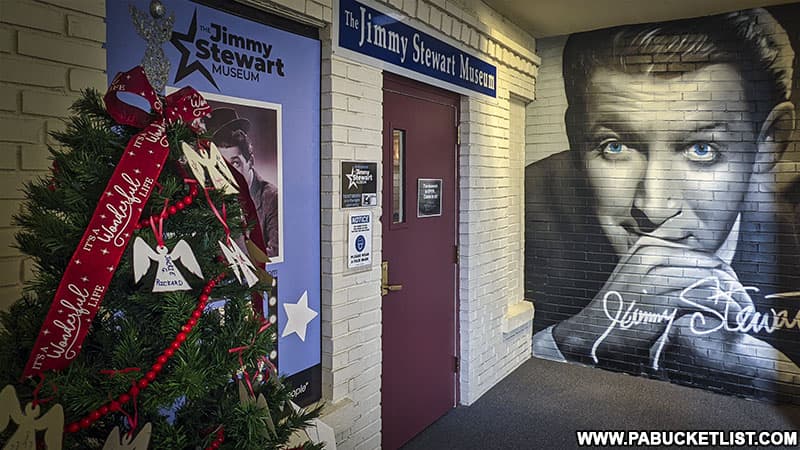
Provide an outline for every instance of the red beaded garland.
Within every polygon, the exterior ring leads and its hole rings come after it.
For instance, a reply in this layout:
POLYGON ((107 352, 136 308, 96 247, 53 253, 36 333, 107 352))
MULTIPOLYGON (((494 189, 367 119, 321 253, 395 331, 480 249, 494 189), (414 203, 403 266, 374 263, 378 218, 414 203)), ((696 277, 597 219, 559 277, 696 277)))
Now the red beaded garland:
POLYGON ((216 439, 210 443, 206 450, 211 449, 218 449, 224 441, 224 428, 220 428, 218 432, 217 430, 216 437, 216 439))
MULTIPOLYGON (((217 281, 221 280, 225 274, 219 275, 207 283, 198 299, 198 306, 176 336, 175 340, 169 346, 157 359, 150 370, 130 388, 128 392, 122 394, 115 400, 110 401, 108 405, 104 405, 90 413, 79 421, 70 424, 64 428, 68 433, 75 433, 82 429, 89 428, 91 424, 110 412, 120 411, 123 404, 128 403, 131 399, 139 394, 141 389, 148 387, 150 382, 154 381, 166 362, 187 338, 188 333, 194 327, 201 316, 210 294, 217 281)), ((210 448, 217 449, 225 439, 221 428, 217 433, 217 437, 210 448)), ((149 226, 151 219, 145 219, 138 225, 143 226, 149 226)), ((184 209, 180 207, 170 207, 169 212, 174 215, 173 209, 184 209)), ((192 185, 192 196, 197 195, 197 189, 192 185)), ((185 205, 191 203, 191 198, 183 204, 185 205)))

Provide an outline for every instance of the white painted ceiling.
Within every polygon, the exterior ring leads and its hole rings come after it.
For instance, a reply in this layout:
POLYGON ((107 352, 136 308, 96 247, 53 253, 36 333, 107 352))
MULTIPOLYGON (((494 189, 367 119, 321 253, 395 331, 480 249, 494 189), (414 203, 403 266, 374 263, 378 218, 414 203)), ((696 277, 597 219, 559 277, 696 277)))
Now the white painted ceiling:
POLYGON ((627 24, 664 21, 709 15, 763 6, 793 3, 798 0, 482 0, 488 5, 511 20, 524 30, 536 37, 547 37, 627 24))

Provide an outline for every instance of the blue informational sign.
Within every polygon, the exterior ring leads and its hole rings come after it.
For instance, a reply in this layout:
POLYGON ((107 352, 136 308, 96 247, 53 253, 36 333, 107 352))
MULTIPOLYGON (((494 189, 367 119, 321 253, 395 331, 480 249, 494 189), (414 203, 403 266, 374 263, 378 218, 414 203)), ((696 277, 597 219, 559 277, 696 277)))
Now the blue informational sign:
MULTIPOLYGON (((305 380, 297 380, 298 394, 320 392, 321 335, 320 330, 320 165, 320 42, 185 0, 162 0, 168 12, 176 15, 173 31, 162 47, 171 65, 167 82, 167 92, 191 85, 208 100, 215 112, 206 123, 223 155, 244 177, 255 205, 265 246, 271 261, 266 269, 278 279, 277 305, 265 300, 267 315, 278 315, 278 367, 281 374, 288 376, 303 374, 305 380), (250 142, 251 154, 247 155, 229 142, 243 136, 250 142)), ((107 1, 107 61, 109 81, 120 71, 126 71, 139 64, 145 52, 146 43, 137 33, 129 12, 129 4, 133 4, 149 18, 149 0, 107 1)))
POLYGON ((338 14, 336 27, 338 34, 338 47, 368 56, 415 73, 424 75, 467 90, 484 94, 492 97, 496 97, 496 67, 401 21, 391 15, 354 0, 339 0, 338 14))

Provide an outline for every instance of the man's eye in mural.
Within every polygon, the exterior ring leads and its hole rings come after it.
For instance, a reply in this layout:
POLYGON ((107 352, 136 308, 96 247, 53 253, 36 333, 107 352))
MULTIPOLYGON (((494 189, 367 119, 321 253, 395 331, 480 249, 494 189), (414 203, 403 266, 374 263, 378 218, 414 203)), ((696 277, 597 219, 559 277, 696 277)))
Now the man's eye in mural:
POLYGON ((688 160, 696 162, 709 163, 714 162, 718 159, 719 153, 717 149, 713 145, 706 142, 698 142, 690 145, 684 149, 683 154, 688 160))
POLYGON ((617 140, 607 140, 600 144, 597 148, 602 154, 605 159, 610 159, 614 160, 625 159, 627 155, 632 149, 625 144, 617 140))

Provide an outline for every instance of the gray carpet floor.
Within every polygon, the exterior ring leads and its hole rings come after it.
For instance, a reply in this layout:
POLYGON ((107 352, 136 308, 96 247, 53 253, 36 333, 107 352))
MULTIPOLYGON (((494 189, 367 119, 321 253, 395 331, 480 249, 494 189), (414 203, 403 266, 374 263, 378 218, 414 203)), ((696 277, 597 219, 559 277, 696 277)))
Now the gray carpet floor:
POLYGON ((800 430, 800 406, 776 405, 742 399, 660 381, 571 364, 560 363, 533 358, 525 363, 469 407, 460 406, 452 410, 404 446, 405 450, 426 449, 565 449, 577 447, 575 430, 800 430))

